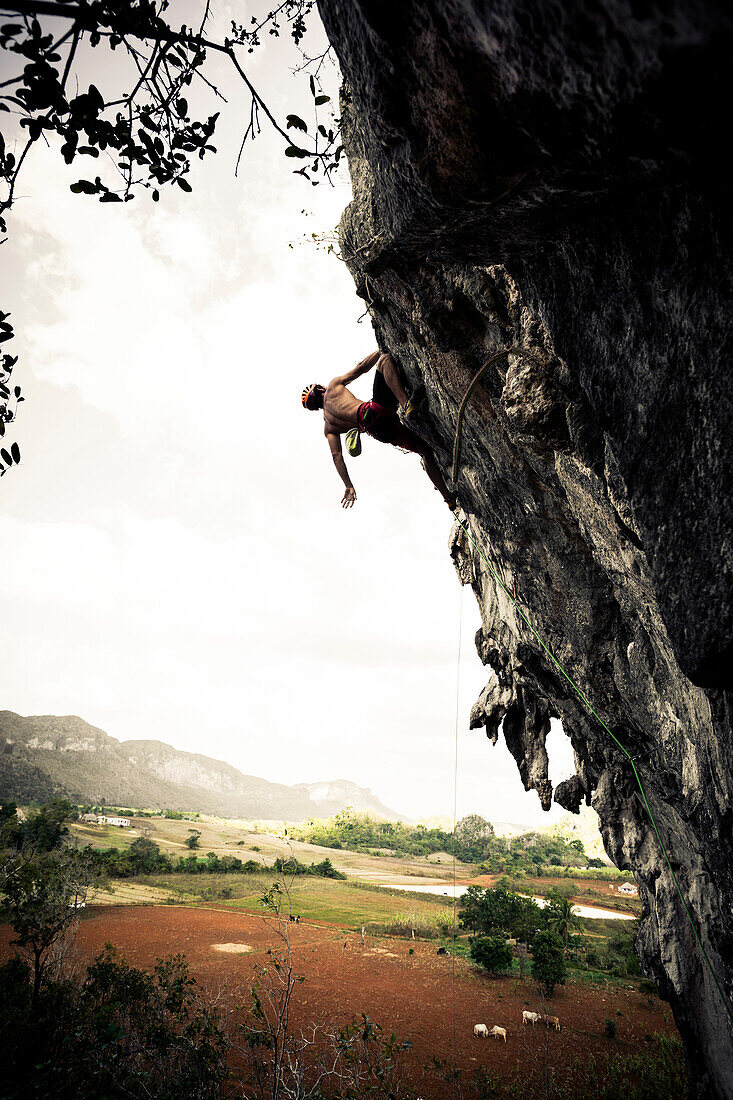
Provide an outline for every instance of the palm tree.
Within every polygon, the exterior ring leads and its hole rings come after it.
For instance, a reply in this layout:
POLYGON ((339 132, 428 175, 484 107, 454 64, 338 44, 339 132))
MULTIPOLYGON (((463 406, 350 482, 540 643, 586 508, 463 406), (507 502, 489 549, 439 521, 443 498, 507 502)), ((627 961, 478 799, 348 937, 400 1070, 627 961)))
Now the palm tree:
POLYGON ((572 904, 569 899, 558 893, 552 892, 546 907, 548 928, 560 935, 563 940, 565 952, 567 948, 568 936, 571 931, 579 931, 582 927, 580 919, 574 912, 572 904))

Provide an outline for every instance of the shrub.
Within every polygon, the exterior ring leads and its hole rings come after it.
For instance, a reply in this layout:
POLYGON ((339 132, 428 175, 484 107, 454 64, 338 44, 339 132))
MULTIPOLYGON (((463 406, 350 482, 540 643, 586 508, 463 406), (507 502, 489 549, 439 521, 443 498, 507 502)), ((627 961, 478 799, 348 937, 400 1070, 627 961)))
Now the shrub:
POLYGON ((608 1018, 605 1020, 604 1035, 610 1039, 616 1039, 617 1034, 616 1021, 608 1018))
POLYGON ((339 871, 334 867, 330 858, 324 858, 319 864, 311 864, 308 873, 318 876, 330 878, 331 879, 344 880, 348 877, 344 873, 339 871))
POLYGON ((3 1037, 3 1097, 49 1096, 89 1100, 149 1095, 151 1081, 156 1081, 155 1095, 162 1100, 177 1100, 186 1093, 200 1100, 219 1098, 228 1075, 226 1064, 228 1044, 220 1019, 189 972, 182 955, 158 961, 152 974, 128 966, 109 944, 89 967, 83 981, 44 981, 36 1009, 31 1006, 29 970, 16 960, 0 970, 0 1027, 3 1037), (28 1088, 28 1076, 32 1069, 32 1093, 28 1088))
POLYGON ((473 940, 470 949, 472 959, 479 965, 489 972, 493 974, 511 967, 512 955, 511 947, 505 943, 504 937, 498 936, 483 936, 473 940))

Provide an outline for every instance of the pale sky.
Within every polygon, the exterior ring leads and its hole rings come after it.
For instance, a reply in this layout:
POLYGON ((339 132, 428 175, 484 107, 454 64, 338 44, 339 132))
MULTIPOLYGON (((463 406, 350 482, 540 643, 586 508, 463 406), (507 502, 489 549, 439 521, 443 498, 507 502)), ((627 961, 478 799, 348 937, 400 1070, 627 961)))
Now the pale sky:
MULTIPOLYGON (((14 379, 27 397, 7 438, 21 445, 23 464, 2 478, 3 707, 24 714, 77 714, 118 739, 151 738, 225 760, 247 773, 286 783, 344 778, 369 787, 390 807, 413 817, 452 813, 458 641, 461 592, 447 549, 452 517, 415 458, 366 438, 362 456, 348 462, 359 500, 346 512, 319 416, 301 409, 302 386, 341 374, 376 346, 346 266, 302 239, 333 229, 350 196, 348 181, 310 188, 267 132, 248 148, 236 180, 234 169, 246 104, 238 88, 222 76, 228 97, 214 142, 220 152, 192 169, 193 194, 167 188, 156 206, 144 193, 127 205, 105 205, 67 190, 90 162, 66 168, 58 154, 38 147, 27 164, 0 257, 0 307, 11 312, 17 335, 8 350, 20 357, 14 379)), ((469 588, 464 593, 459 715, 458 811, 503 821, 549 823, 534 793, 525 794, 507 749, 468 729, 468 710, 488 678, 472 645, 479 614, 469 588)), ((276 108, 296 111, 307 102, 276 51, 254 57, 250 72, 276 108)), ((556 783, 574 770, 569 745, 558 725, 550 736, 551 777, 556 783)), ((370 397, 371 375, 354 385, 357 395, 370 397)))

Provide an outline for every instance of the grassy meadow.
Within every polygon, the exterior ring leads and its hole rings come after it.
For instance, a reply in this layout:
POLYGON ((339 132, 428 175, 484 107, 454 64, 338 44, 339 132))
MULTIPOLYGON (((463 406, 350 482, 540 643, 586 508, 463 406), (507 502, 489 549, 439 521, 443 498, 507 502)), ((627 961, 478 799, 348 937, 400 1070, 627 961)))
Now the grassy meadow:
MULTIPOLYGON (((415 916, 416 927, 431 927, 452 914, 452 904, 447 898, 386 889, 359 881, 326 879, 308 876, 299 876, 288 880, 283 909, 310 921, 330 922, 355 930, 371 922, 392 922, 396 917, 402 920, 415 916)), ((284 880, 273 872, 257 874, 178 874, 148 875, 126 880, 110 882, 111 891, 96 891, 90 902, 94 904, 160 903, 194 905, 215 905, 221 908, 243 909, 261 913, 265 911, 261 899, 276 879, 284 880)))

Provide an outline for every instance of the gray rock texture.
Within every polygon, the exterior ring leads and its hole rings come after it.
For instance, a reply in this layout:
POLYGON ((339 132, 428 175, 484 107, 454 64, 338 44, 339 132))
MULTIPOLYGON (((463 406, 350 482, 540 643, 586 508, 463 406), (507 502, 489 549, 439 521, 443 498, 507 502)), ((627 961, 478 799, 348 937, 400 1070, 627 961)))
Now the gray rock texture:
POLYGON ((731 259, 725 115, 731 104, 733 24, 728 5, 608 0, 602 5, 574 0, 400 0, 318 0, 322 17, 343 69, 342 125, 355 196, 341 223, 342 253, 372 316, 381 346, 396 356, 410 387, 426 387, 417 428, 432 444, 446 477, 450 474, 458 407, 475 373, 499 348, 518 348, 486 371, 466 411, 457 488, 475 547, 457 526, 450 546, 462 582, 471 584, 482 612, 477 651, 492 673, 471 717, 495 741, 501 728, 525 784, 551 805, 545 739, 551 716, 559 716, 575 750, 576 772, 557 787, 554 798, 572 810, 589 800, 600 815, 606 849, 617 865, 634 870, 645 909, 638 942, 642 964, 670 999, 682 1035, 697 1097, 733 1097, 733 1044, 730 1013, 733 953, 733 828, 731 618, 731 259), (723 995, 717 989, 689 923, 626 757, 575 694, 488 568, 487 561, 616 738, 633 756, 661 837, 723 995))

